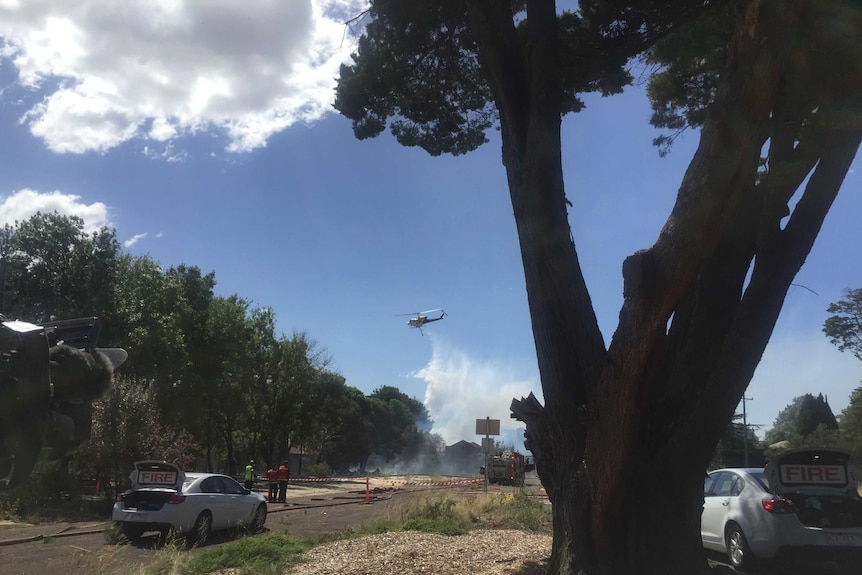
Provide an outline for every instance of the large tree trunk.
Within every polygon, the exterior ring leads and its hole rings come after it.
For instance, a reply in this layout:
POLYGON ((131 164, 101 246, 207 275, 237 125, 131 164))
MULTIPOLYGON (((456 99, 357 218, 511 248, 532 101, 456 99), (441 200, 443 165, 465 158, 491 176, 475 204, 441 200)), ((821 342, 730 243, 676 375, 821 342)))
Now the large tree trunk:
POLYGON ((501 117, 503 154, 519 237, 545 404, 532 397, 512 402, 513 415, 526 423, 528 444, 553 505, 554 537, 549 573, 629 574, 676 573, 688 575, 708 569, 699 534, 703 476, 714 448, 739 402, 769 339, 788 288, 807 255, 860 143, 859 125, 817 124, 816 115, 790 135, 784 132, 782 93, 798 71, 790 58, 803 1, 749 0, 730 47, 722 84, 701 135, 701 143, 682 182, 673 211, 655 246, 629 257, 623 265, 624 301, 619 324, 609 348, 605 349, 569 231, 560 154, 560 109, 554 1, 528 0, 529 55, 522 54, 506 3, 476 0, 469 3, 485 66, 501 117), (814 168, 803 197, 782 230, 789 199, 814 168), (770 138, 770 173, 756 181, 761 149, 770 138))

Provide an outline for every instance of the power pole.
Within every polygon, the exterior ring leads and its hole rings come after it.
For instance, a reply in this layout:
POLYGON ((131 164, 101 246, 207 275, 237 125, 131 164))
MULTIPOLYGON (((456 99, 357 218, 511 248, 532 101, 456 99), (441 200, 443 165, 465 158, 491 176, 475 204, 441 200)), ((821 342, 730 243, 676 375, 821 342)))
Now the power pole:
POLYGON ((747 398, 743 396, 742 398, 743 412, 743 421, 744 443, 744 463, 746 468, 749 467, 749 461, 748 438, 748 429, 746 407, 746 401, 752 401, 754 398, 747 398))

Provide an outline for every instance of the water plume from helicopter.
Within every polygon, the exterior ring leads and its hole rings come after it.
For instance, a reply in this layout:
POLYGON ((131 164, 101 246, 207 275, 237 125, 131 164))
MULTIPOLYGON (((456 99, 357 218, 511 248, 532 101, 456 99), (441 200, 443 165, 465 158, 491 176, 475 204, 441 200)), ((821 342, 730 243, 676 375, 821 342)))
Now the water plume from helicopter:
POLYGON ((453 348, 437 335, 431 334, 432 356, 427 365, 415 373, 415 377, 424 381, 426 385, 424 402, 432 421, 432 432, 440 435, 448 446, 462 440, 480 443, 481 438, 475 434, 475 419, 487 417, 501 420, 501 435, 494 439, 523 452, 523 424, 511 418, 509 409, 512 399, 528 395, 532 391, 538 398, 542 397, 538 379, 532 380, 519 377, 512 367, 493 360, 479 360, 462 351, 453 348))

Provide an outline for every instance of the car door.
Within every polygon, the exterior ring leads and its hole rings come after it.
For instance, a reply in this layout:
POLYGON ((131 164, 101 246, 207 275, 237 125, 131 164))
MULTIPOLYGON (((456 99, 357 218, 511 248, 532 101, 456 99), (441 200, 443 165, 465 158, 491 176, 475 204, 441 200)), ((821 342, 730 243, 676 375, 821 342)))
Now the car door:
POLYGON ((222 476, 220 478, 222 482, 224 494, 223 501, 225 520, 229 526, 236 526, 240 524, 247 524, 254 510, 253 505, 246 496, 246 491, 244 487, 230 477, 222 476))
POLYGON ((203 495, 206 499, 206 506, 210 511, 212 515, 212 530, 219 530, 227 527, 227 516, 225 489, 220 477, 218 476, 210 476, 203 480, 200 485, 200 489, 203 495))
POLYGON ((738 494, 739 481, 737 475, 729 471, 720 471, 711 473, 705 482, 704 504, 701 521, 701 533, 704 546, 715 549, 722 550, 724 546, 724 528, 731 505, 731 497, 734 493, 738 494))

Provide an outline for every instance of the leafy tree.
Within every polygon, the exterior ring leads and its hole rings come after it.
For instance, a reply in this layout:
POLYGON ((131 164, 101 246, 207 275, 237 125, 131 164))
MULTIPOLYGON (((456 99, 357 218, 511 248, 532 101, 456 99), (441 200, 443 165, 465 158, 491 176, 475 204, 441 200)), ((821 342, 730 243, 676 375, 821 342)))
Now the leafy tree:
POLYGON ((797 427, 796 431, 801 437, 806 437, 822 426, 829 430, 838 430, 838 423, 827 401, 821 393, 816 398, 810 394, 806 394, 797 414, 797 427))
POLYGON ((862 447, 862 386, 859 386, 851 393, 847 407, 841 412, 840 427, 842 431, 852 435, 860 440, 860 447, 862 447))
POLYGON ((381 399, 387 403, 392 400, 397 400, 409 409, 417 422, 429 419, 428 411, 424 403, 415 398, 409 396, 394 386, 381 386, 373 391, 370 395, 370 397, 381 399))
POLYGON ((770 445, 780 441, 797 439, 795 446, 800 438, 806 438, 821 426, 828 430, 838 430, 838 423, 826 399, 821 393, 816 397, 809 393, 797 397, 779 413, 775 420, 773 428, 766 433, 765 440, 770 445))
POLYGON ((207 336, 210 359, 207 363, 214 367, 211 379, 199 388, 198 399, 204 406, 204 415, 208 424, 204 438, 208 469, 213 469, 212 450, 216 442, 224 447, 229 473, 236 474, 235 435, 248 421, 251 408, 248 390, 252 389, 253 365, 251 361, 253 338, 251 324, 247 317, 249 302, 236 295, 228 297, 216 297, 211 300, 207 323, 202 327, 207 336))
POLYGON ((85 232, 83 219, 73 216, 63 216, 56 213, 49 214, 38 213, 27 220, 0 230, 0 253, 4 261, 1 311, 9 317, 37 322, 88 316, 112 315, 116 307, 114 288, 120 248, 114 231, 104 228, 91 233, 85 232))
POLYGON ((844 299, 829 305, 827 309, 828 313, 837 314, 827 318, 824 324, 823 331, 834 345, 838 346, 840 351, 850 351, 858 359, 862 360, 862 289, 848 289, 844 291, 844 299))
POLYGON ((725 467, 763 467, 766 462, 764 450, 753 429, 747 428, 740 420, 743 414, 736 414, 716 447, 709 468, 713 469, 725 467))
POLYGON ((324 353, 317 349, 317 345, 305 332, 296 332, 289 338, 282 338, 275 342, 272 352, 272 364, 266 378, 258 382, 261 420, 260 428, 261 446, 265 460, 272 463, 285 459, 293 442, 298 440, 300 445, 307 444, 314 431, 316 419, 329 405, 319 386, 322 370, 328 361, 324 353))
POLYGON ((853 453, 856 461, 862 461, 862 386, 859 386, 851 393, 847 407, 842 411, 839 428, 847 449, 853 453))
POLYGON ((762 355, 791 282, 807 256, 858 149, 862 131, 859 95, 862 84, 859 4, 845 0, 766 0, 746 2, 582 0, 577 13, 557 13, 554 0, 446 0, 435 2, 371 0, 368 22, 352 64, 342 67, 334 107, 351 120, 357 138, 377 136, 389 125, 398 142, 436 154, 468 152, 485 142, 485 130, 497 125, 520 245, 545 405, 532 396, 512 403, 513 414, 527 424, 528 443, 554 508, 554 538, 549 573, 693 573, 706 567, 699 534, 703 473, 762 355), (655 245, 628 257, 622 265, 624 303, 610 345, 605 345, 571 238, 561 158, 560 127, 562 115, 582 108, 578 92, 617 93, 629 77, 623 67, 629 58, 670 39, 678 43, 667 55, 688 65, 677 69, 681 77, 696 59, 711 64, 702 71, 709 84, 697 99, 683 80, 666 97, 675 109, 703 112, 681 120, 700 129, 700 144, 681 183, 673 210, 655 245), (697 45, 703 34, 693 32, 706 15, 727 28, 708 27, 715 44, 697 45))
POLYGON ((192 469, 195 459, 194 454, 198 448, 193 438, 187 432, 162 424, 153 388, 121 377, 116 380, 112 392, 94 404, 93 425, 90 440, 82 446, 72 465, 82 476, 98 478, 103 486, 112 485, 122 490, 135 461, 148 459, 165 460, 176 463, 184 470, 192 469))
POLYGON ((357 388, 345 386, 343 394, 338 398, 334 411, 332 433, 327 436, 320 452, 320 458, 330 464, 333 469, 343 471, 357 464, 360 473, 364 473, 366 464, 375 447, 376 431, 372 417, 372 405, 368 398, 357 388))
POLYGON ((798 414, 801 405, 806 396, 802 395, 796 397, 784 408, 777 415, 772 428, 765 433, 765 442, 769 445, 782 441, 788 440, 790 436, 796 433, 797 428, 798 414))
POLYGON ((115 335, 111 343, 125 348, 130 356, 122 367, 124 376, 154 388, 162 411, 173 411, 172 406, 176 401, 174 384, 183 380, 189 361, 180 319, 186 305, 184 299, 179 296, 174 276, 169 275, 149 257, 134 257, 125 255, 120 258, 116 291, 119 305, 117 316, 110 328, 115 335))
MULTIPOLYGON (((298 403, 299 417, 293 442, 302 449, 321 454, 338 449, 334 447, 343 435, 345 415, 355 413, 351 407, 349 396, 355 392, 348 388, 342 375, 322 368, 314 381, 309 394, 298 403)), ((354 419, 358 424, 362 419, 354 419)), ((341 459, 350 459, 348 456, 341 459)))

